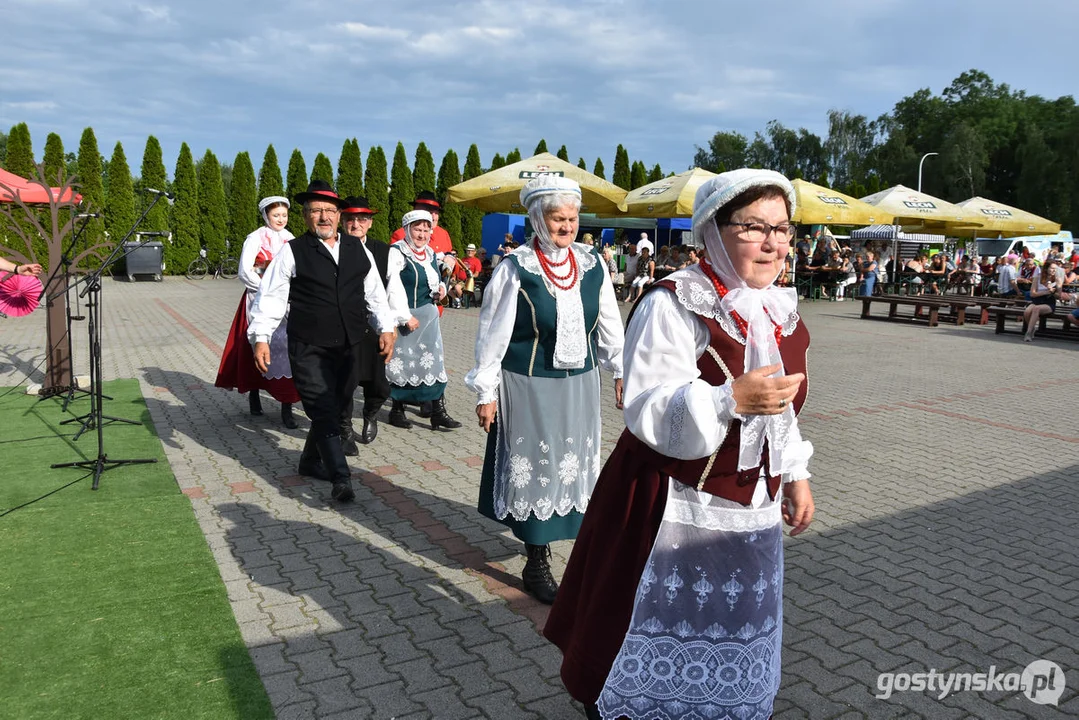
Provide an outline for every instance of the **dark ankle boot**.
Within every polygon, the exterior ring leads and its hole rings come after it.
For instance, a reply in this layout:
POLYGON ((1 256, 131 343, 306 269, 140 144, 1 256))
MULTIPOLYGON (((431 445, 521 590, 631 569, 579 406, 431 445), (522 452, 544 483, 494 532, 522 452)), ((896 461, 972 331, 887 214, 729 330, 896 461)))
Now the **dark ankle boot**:
POLYGON ((341 502, 348 502, 354 499, 355 494, 350 481, 351 473, 342 447, 341 438, 337 435, 321 438, 316 441, 319 452, 332 484, 331 497, 335 500, 341 502))
POLYGON ((327 481, 330 479, 321 459, 315 442, 309 433, 302 452, 297 470, 298 474, 320 480, 327 481))
POLYGON ((356 443, 356 437, 352 427, 351 421, 340 427, 342 449, 345 455, 349 457, 354 457, 359 455, 358 447, 356 443))
POLYGON ((446 408, 444 395, 434 401, 431 417, 431 430, 438 430, 444 428, 449 430, 459 428, 463 425, 449 416, 446 408))
POLYGON ((259 390, 252 390, 248 392, 249 402, 249 411, 252 416, 259 416, 263 415, 263 412, 259 390))
POLYGON ((547 605, 553 604, 558 590, 558 585, 552 576, 549 559, 552 554, 548 545, 536 545, 526 544, 527 561, 522 573, 524 590, 540 602, 547 605))
POLYGON ((406 430, 412 428, 412 422, 407 419, 404 409, 404 403, 395 399, 392 403, 391 410, 389 414, 388 422, 392 425, 406 430))
POLYGON ((282 403, 281 410, 281 417, 284 427, 288 429, 296 429, 298 426, 293 414, 292 405, 291 403, 282 403))
POLYGON ((426 419, 431 417, 432 411, 432 403, 429 401, 420 403, 418 413, 418 417, 426 419))
POLYGON ((373 442, 377 436, 378 431, 377 410, 373 413, 369 414, 365 412, 363 416, 363 424, 362 431, 359 437, 359 442, 363 444, 369 444, 373 442))

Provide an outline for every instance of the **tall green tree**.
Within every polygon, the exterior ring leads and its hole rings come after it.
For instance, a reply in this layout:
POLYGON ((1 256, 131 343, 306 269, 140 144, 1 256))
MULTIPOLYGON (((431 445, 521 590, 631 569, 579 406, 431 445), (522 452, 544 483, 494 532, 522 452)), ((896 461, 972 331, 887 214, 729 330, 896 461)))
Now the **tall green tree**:
POLYGON ((633 162, 631 169, 630 189, 635 189, 645 184, 647 180, 647 171, 643 162, 638 160, 633 162))
POLYGON ((664 174, 661 167, 659 163, 658 163, 653 166, 646 179, 647 183, 655 182, 660 180, 664 178, 664 174))
MULTIPOLYGON (((301 152, 297 147, 291 154, 286 175, 286 197, 293 198, 298 194, 305 191, 309 183, 305 162, 301 152)), ((289 214, 288 230, 298 237, 307 231, 303 219, 302 208, 296 203, 292 203, 289 214)))
MULTIPOLYGON (((80 186, 79 192, 83 197, 83 206, 90 212, 99 212, 105 207, 104 198, 102 159, 93 129, 88 127, 83 130, 80 142, 78 157, 78 174, 80 186)), ((90 219, 82 234, 83 239, 79 243, 85 242, 86 246, 91 246, 103 241, 105 237, 105 227, 103 219, 90 219)), ((112 242, 119 241, 120 237, 111 237, 112 242)))
MULTIPOLYGON (((484 213, 477 208, 463 207, 461 219, 462 237, 462 245, 475 244, 479 247, 482 242, 482 222, 484 213)), ((463 180, 469 180, 483 174, 478 148, 476 144, 471 144, 467 153, 463 173, 463 180)))
POLYGON ((228 206, 229 210, 228 239, 232 246, 232 254, 238 258, 245 238, 263 223, 259 213, 255 174, 249 154, 244 150, 237 154, 233 164, 232 178, 228 188, 228 206))
POLYGON ((587 166, 586 162, 583 157, 579 157, 579 159, 577 165, 579 168, 587 171, 587 166))
MULTIPOLYGON (((115 146, 107 169, 108 183, 105 206, 105 223, 111 239, 115 242, 119 242, 134 224, 137 218, 133 182, 128 162, 121 142, 118 141, 115 146)), ((144 229, 140 223, 139 231, 144 229)))
POLYGON ((334 184, 333 167, 328 157, 320 151, 316 156, 312 169, 310 179, 313 181, 317 179, 327 182, 331 187, 335 187, 334 184))
POLYGON ((280 165, 274 148, 271 143, 266 149, 261 167, 258 176, 257 194, 259 200, 272 196, 283 196, 285 187, 282 178, 280 165))
POLYGON ((184 142, 181 146, 174 172, 173 192, 175 199, 171 209, 170 225, 173 235, 172 244, 165 247, 166 267, 167 271, 174 274, 183 274, 188 266, 199 254, 200 242, 198 182, 194 160, 189 146, 184 142))
POLYGON ((989 164, 989 154, 984 140, 979 132, 966 121, 962 121, 952 128, 946 137, 945 149, 942 155, 942 164, 946 179, 946 199, 956 202, 982 194, 985 188, 986 170, 989 164))
POLYGON ((461 182, 462 178, 458 157, 455 151, 450 149, 445 154, 439 169, 436 196, 443 208, 439 223, 447 232, 450 236, 455 250, 463 257, 464 244, 462 243, 461 206, 448 201, 448 192, 449 188, 461 182))
POLYGON ((612 182, 617 186, 627 190, 631 190, 631 168, 627 150, 620 143, 617 147, 612 182))
POLYGON ((12 127, 8 136, 7 153, 5 161, 5 169, 22 178, 28 179, 33 176, 35 163, 33 155, 30 131, 26 123, 20 123, 12 127))
POLYGON ((399 141, 395 151, 390 178, 391 182, 390 191, 390 217, 397 227, 403 215, 411 210, 415 196, 412 180, 412 175, 403 144, 399 141))
POLYGON ((389 242, 393 229, 399 226, 400 218, 395 222, 391 223, 387 165, 385 154, 381 146, 374 146, 369 150, 367 165, 365 172, 364 183, 367 198, 372 208, 379 212, 374 217, 368 236, 383 242, 389 242))
POLYGON ((560 148, 556 154, 556 156, 564 161, 569 162, 568 151, 564 143, 560 148))
POLYGON ((505 166, 507 164, 505 159, 500 153, 496 153, 492 159, 490 167, 490 170, 495 170, 505 166))
POLYGON ((65 156, 62 139, 55 133, 50 133, 47 137, 44 152, 43 161, 45 177, 52 186, 61 186, 66 179, 66 167, 65 156))
MULTIPOLYGON (((142 213, 156 197, 142 192, 145 188, 152 188, 164 191, 168 191, 167 171, 163 161, 162 149, 156 137, 151 135, 147 140, 144 150, 139 179, 136 185, 140 192, 136 200, 137 212, 142 213)), ((169 231, 169 206, 162 198, 155 204, 141 224, 139 228, 146 231, 161 232, 169 231)), ((166 257, 168 253, 166 244, 166 257)))
POLYGON ((707 148, 696 147, 694 166, 717 173, 740 168, 746 166, 746 155, 748 144, 747 138, 742 133, 722 131, 716 133, 710 141, 707 148))
POLYGON ((8 135, 1 130, 0 131, 0 167, 5 167, 7 152, 8 135))
POLYGON ((514 150, 508 153, 505 159, 505 164, 508 165, 521 161, 522 157, 519 148, 514 148, 514 150))
MULTIPOLYGON (((212 261, 218 261, 225 257, 228 226, 228 210, 219 161, 211 150, 207 149, 197 169, 198 184, 199 224, 202 244, 207 248, 208 256, 212 261)), ((239 247, 233 246, 230 251, 238 254, 239 247)))
POLYGON ((833 109, 828 112, 829 129, 824 148, 833 181, 836 186, 844 186, 854 181, 865 181, 869 174, 868 162, 875 144, 875 126, 865 116, 853 114, 849 112, 833 109))
POLYGON ((547 146, 545 139, 541 139, 538 143, 532 155, 549 152, 547 146))
POLYGON ((413 191, 418 194, 423 191, 435 192, 436 188, 436 180, 433 156, 422 140, 417 147, 414 160, 413 178, 413 191))
POLYGON ((337 178, 337 190, 340 196, 345 197, 363 195, 364 182, 361 152, 356 138, 345 140, 338 163, 337 178))
POLYGON ((597 157, 593 169, 592 173, 598 177, 602 179, 606 179, 605 174, 605 170, 604 165, 601 158, 597 157))

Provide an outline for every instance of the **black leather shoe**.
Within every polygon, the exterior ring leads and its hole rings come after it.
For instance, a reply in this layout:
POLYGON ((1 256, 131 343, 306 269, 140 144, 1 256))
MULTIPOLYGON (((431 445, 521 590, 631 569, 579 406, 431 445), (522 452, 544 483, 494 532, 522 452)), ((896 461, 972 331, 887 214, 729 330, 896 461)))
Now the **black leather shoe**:
POLYGON ((424 402, 420 404, 418 413, 418 417, 426 419, 431 417, 433 410, 433 404, 430 402, 424 402))
POLYGON ((263 415, 263 410, 262 408, 260 394, 258 390, 252 390, 248 393, 249 401, 249 411, 252 416, 259 416, 263 415))
POLYGON ((389 414, 388 421, 393 426, 407 430, 412 427, 412 422, 408 420, 405 414, 403 402, 394 400, 389 414))
POLYGON ((317 440, 318 450, 333 486, 331 492, 331 497, 335 500, 341 502, 348 502, 354 499, 355 493, 351 485, 351 472, 348 466, 346 457, 343 451, 341 439, 337 434, 317 440))
POLYGON ((283 403, 281 407, 281 417, 284 427, 288 429, 296 429, 298 425, 294 417, 291 403, 283 403))
POLYGON ((378 425, 377 416, 366 417, 366 415, 363 420, 363 428, 358 441, 363 444, 369 444, 373 442, 377 436, 378 432, 378 425))
POLYGON ((536 545, 526 544, 527 561, 522 574, 524 590, 540 602, 547 605, 553 605, 559 587, 552 576, 549 560, 551 553, 548 545, 536 545))
POLYGON ((327 481, 330 479, 325 467, 319 455, 315 442, 308 435, 299 463, 297 470, 298 474, 320 480, 327 481))

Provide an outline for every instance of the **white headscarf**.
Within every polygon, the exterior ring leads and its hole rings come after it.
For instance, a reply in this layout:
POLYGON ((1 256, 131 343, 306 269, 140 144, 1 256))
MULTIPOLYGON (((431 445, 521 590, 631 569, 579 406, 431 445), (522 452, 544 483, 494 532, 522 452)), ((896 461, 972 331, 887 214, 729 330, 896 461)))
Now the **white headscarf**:
MULTIPOLYGON (((587 336, 580 290, 580 274, 576 283, 565 291, 544 279, 556 302, 556 337, 552 364, 557 369, 583 369, 587 354, 587 336)), ((539 198, 546 195, 559 194, 581 198, 581 189, 576 181, 556 175, 543 175, 526 183, 520 194, 521 203, 527 210, 539 247, 548 258, 555 262, 561 262, 573 248, 560 248, 551 240, 539 198)))
MULTIPOLYGON (((794 289, 778 287, 772 284, 760 289, 752 288, 737 274, 715 222, 716 212, 747 191, 761 187, 776 187, 787 196, 792 215, 797 207, 793 186, 784 176, 774 171, 745 168, 721 174, 708 180, 698 190, 695 197, 693 220, 694 237, 703 240, 711 266, 729 291, 719 304, 726 313, 736 312, 747 324, 745 348, 744 372, 782 362, 774 332, 773 322, 782 326, 791 321, 797 310, 797 295, 794 289)), ((739 471, 759 466, 765 438, 769 441, 769 469, 772 474, 791 472, 803 461, 801 445, 788 448, 787 440, 795 417, 793 408, 788 405, 780 415, 747 415, 740 434, 739 471)), ((781 368, 777 376, 785 375, 781 368)))
POLYGON ((264 255, 267 263, 279 252, 284 244, 295 237, 286 227, 280 230, 271 229, 268 214, 270 207, 277 204, 283 204, 286 209, 290 208, 290 201, 284 196, 269 196, 259 201, 258 208, 265 224, 258 230, 260 239, 260 250, 264 255))
POLYGON ((427 210, 413 210, 404 214, 402 218, 402 227, 405 231, 404 240, 402 250, 424 268, 432 296, 437 296, 441 280, 435 265, 432 261, 434 257, 434 252, 430 247, 430 242, 425 247, 423 256, 418 255, 419 249, 415 245, 408 227, 416 222, 425 221, 433 225, 433 218, 427 210))

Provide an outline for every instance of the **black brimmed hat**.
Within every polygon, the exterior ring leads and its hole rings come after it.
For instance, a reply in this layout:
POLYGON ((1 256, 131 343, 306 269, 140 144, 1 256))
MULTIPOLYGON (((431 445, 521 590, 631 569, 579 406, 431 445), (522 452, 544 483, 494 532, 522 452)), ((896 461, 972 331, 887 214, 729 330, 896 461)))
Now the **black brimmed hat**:
POLYGON ((294 199, 298 203, 302 204, 311 201, 322 201, 335 204, 339 208, 344 207, 345 201, 340 198, 328 182, 321 180, 312 180, 306 191, 297 194, 294 199))
POLYGON ((371 209, 370 205, 366 197, 360 196, 350 196, 344 199, 345 204, 341 209, 341 214, 368 214, 372 215, 377 214, 377 210, 371 209))
POLYGON ((427 191, 419 192, 413 202, 413 206, 423 206, 419 209, 433 209, 440 212, 441 210, 441 206, 438 201, 433 192, 427 191))

